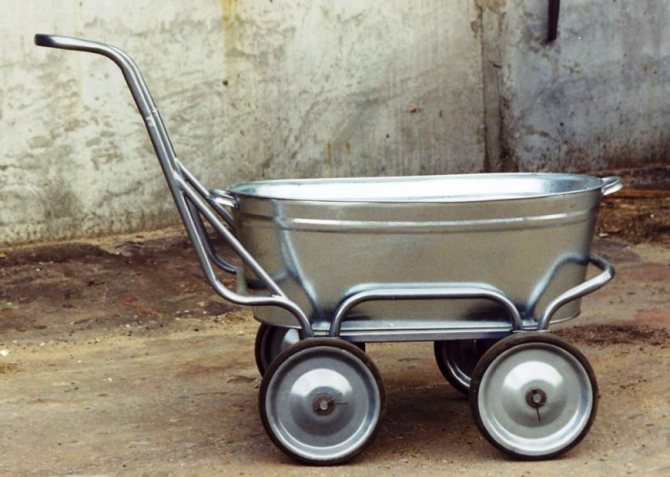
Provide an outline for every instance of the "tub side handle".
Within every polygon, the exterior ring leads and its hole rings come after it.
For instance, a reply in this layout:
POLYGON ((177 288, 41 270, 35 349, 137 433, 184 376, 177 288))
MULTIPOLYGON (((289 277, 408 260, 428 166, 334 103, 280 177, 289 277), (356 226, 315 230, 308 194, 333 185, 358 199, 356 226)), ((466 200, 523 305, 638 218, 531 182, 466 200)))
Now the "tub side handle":
POLYGON ((623 186, 620 176, 609 176, 602 179, 602 195, 605 196, 616 192, 620 190, 623 186))

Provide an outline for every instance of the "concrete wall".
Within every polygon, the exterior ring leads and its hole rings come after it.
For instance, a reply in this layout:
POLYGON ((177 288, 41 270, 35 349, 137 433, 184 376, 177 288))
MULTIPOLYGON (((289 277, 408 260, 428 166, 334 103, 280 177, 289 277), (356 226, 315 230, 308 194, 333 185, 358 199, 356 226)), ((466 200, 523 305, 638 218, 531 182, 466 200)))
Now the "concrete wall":
POLYGON ((121 0, 24 0, 11 2, 11 13, 0 17, 0 38, 4 44, 0 63, 0 244, 67 238, 164 226, 177 220, 146 134, 119 71, 110 61, 93 55, 38 48, 31 43, 34 32, 49 32, 105 41, 125 49, 138 63, 166 122, 179 156, 207 184, 220 187, 241 180, 284 177, 417 174, 476 171, 484 169, 484 133, 479 8, 470 0, 444 2, 439 0, 366 2, 356 0, 287 2, 263 0, 177 2, 121 0))
POLYGON ((498 167, 507 170, 592 170, 667 162, 670 158, 670 15, 670 2, 663 0, 630 1, 622 0, 571 0, 561 4, 559 35, 555 42, 546 45, 547 0, 507 1, 497 17, 500 27, 499 105, 502 122, 501 153, 498 167))
POLYGON ((263 178, 416 174, 528 170, 593 170, 668 161, 670 138, 670 1, 576 0, 562 3, 558 40, 546 45, 547 0, 388 0, 381 2, 354 0, 204 0, 185 2, 158 0, 4 0, 9 6, 0 17, 0 206, 0 244, 66 238, 152 228, 174 223, 177 219, 140 119, 120 74, 109 60, 91 55, 36 48, 31 42, 34 32, 50 32, 96 39, 123 47, 137 60, 162 112, 182 161, 209 185, 219 187, 239 181, 263 178))

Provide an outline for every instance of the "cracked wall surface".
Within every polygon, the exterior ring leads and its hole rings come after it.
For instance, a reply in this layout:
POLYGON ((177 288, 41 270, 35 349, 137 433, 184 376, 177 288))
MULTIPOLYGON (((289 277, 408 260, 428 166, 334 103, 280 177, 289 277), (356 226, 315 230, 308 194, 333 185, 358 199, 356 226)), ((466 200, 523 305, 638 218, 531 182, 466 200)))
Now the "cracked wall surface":
POLYGON ((34 47, 34 32, 55 33, 103 41, 123 48, 138 62, 170 132, 179 157, 206 185, 219 188, 241 181, 265 178, 431 174, 480 171, 484 166, 484 138, 480 30, 471 26, 479 21, 479 8, 469 0, 408 2, 395 0, 385 2, 236 0, 181 2, 119 0, 115 1, 28 0, 12 2, 11 15, 2 15, 0 26, 4 52, 0 57, 0 243, 18 243, 49 239, 63 239, 160 227, 178 222, 148 138, 119 70, 109 60, 94 55, 34 47))

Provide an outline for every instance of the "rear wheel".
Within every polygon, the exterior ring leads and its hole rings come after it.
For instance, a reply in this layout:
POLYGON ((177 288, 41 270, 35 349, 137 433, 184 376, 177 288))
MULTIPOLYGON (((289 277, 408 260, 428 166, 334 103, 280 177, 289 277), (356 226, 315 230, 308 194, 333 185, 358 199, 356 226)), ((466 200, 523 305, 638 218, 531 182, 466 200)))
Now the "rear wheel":
POLYGON ((434 342, 434 353, 436 362, 442 374, 453 387, 462 393, 469 394, 471 376, 477 363, 484 354, 497 340, 489 339, 476 339, 474 340, 461 340, 439 341, 434 342))
POLYGON ((358 347, 339 339, 327 338, 314 338, 301 341, 283 352, 273 361, 263 378, 259 396, 259 405, 261 417, 265 430, 276 446, 288 455, 302 462, 319 465, 330 465, 347 461, 362 451, 374 439, 385 408, 385 396, 383 384, 376 366, 358 347))
POLYGON ((470 402, 477 425, 485 437, 496 447, 506 453, 516 457, 535 460, 555 457, 567 451, 579 443, 588 432, 595 418, 597 409, 598 387, 592 368, 583 354, 571 345, 548 333, 524 332, 505 338, 488 350, 476 366, 471 381, 470 402))
POLYGON ((261 324, 258 329, 255 341, 255 359, 257 367, 261 376, 265 373, 273 359, 284 350, 301 340, 300 332, 297 329, 274 326, 265 324, 261 324))
MULTIPOLYGON (((299 329, 281 327, 269 325, 263 323, 259 327, 256 335, 255 344, 255 361, 260 374, 264 375, 270 364, 281 352, 302 339, 302 335, 299 329)), ((354 343, 360 350, 365 351, 365 343, 354 343)))

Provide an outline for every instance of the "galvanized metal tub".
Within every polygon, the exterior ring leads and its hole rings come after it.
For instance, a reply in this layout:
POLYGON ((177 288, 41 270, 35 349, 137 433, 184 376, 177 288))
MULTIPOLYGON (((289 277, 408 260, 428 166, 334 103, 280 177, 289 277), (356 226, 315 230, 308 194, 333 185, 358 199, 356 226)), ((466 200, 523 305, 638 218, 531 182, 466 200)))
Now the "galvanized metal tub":
MULTIPOLYGON (((342 301, 359 290, 393 284, 424 284, 469 283, 499 288, 521 311, 525 326, 533 327, 549 302, 584 281, 599 202, 610 184, 606 179, 574 174, 538 173, 513 173, 410 177, 260 181, 233 186, 226 191, 239 201, 234 214, 237 237, 288 296, 304 310, 317 332, 328 330, 334 312, 342 301)), ((447 300, 443 301, 423 300, 365 303, 353 309, 344 322, 341 335, 389 330, 412 332, 431 329, 510 329, 510 320, 499 304, 488 300, 447 300)), ((278 307, 254 307, 256 318, 271 325, 297 327, 294 317, 278 307)), ((240 276, 239 287, 252 294, 265 294, 249 270, 240 276)), ((557 311, 553 323, 578 316, 581 301, 575 300, 557 311)))

